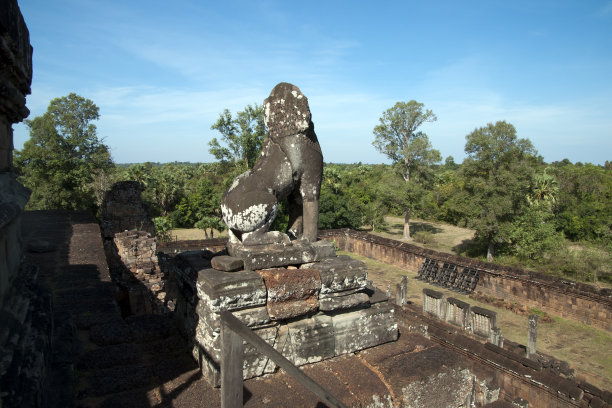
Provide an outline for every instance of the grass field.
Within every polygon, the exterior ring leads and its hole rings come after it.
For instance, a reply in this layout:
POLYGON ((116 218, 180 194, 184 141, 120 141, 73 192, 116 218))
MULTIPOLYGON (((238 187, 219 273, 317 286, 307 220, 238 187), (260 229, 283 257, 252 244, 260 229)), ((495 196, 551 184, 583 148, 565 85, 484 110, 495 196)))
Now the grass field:
MULTIPOLYGON (((612 390, 612 334, 607 331, 557 317, 552 315, 552 322, 540 322, 538 328, 537 350, 544 353, 568 362, 575 371, 577 377, 604 389, 612 390)), ((499 308, 487 303, 480 302, 465 295, 429 284, 416 279, 416 274, 399 268, 350 253, 345 253, 352 257, 364 261, 368 267, 368 275, 375 285, 384 290, 390 284, 393 297, 395 292, 395 285, 400 282, 402 275, 409 276, 407 300, 422 307, 422 288, 431 288, 444 293, 445 297, 454 297, 473 305, 496 311, 498 318, 498 324, 505 338, 517 343, 526 344, 527 340, 527 318, 504 308, 499 308)))

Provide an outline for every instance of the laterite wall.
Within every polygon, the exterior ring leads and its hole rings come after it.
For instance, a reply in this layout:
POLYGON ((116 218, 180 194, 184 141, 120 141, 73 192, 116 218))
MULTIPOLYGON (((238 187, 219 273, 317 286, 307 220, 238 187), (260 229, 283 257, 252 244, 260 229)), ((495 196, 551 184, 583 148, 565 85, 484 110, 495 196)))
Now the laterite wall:
POLYGON ((591 285, 573 282, 543 274, 516 268, 506 267, 486 262, 439 252, 394 240, 348 229, 319 231, 320 238, 335 242, 337 246, 343 250, 403 268, 415 274, 426 257, 439 261, 439 267, 445 262, 456 264, 461 271, 465 266, 481 270, 476 291, 543 310, 558 316, 589 324, 612 332, 612 289, 598 289, 591 285))

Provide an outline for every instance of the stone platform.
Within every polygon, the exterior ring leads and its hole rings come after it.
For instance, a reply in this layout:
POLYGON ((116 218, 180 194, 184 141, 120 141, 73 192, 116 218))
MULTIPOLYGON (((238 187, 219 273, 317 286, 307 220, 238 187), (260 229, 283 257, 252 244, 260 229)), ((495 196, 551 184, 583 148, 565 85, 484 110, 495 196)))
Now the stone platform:
MULTIPOLYGON (((333 245, 324 241, 311 244, 306 243, 274 248, 247 248, 231 253, 240 256, 217 258, 209 251, 194 251, 182 253, 176 257, 172 270, 178 289, 176 315, 188 338, 193 339, 193 355, 198 360, 203 374, 216 387, 220 380, 221 341, 220 336, 220 311, 229 311, 282 354, 298 366, 316 362, 397 340, 398 332, 393 306, 384 293, 368 284, 366 264, 345 255, 336 256, 333 245), (241 259, 243 268, 232 272, 217 269, 228 269, 224 265, 239 265, 241 259)), ((277 365, 245 343, 244 380, 275 371, 277 365)))

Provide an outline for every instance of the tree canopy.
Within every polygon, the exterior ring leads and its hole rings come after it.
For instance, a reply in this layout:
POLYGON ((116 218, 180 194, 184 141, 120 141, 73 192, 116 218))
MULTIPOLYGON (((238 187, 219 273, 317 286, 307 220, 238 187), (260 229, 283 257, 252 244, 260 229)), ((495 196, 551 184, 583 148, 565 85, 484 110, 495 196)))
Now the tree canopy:
POLYGON ((373 131, 375 138, 373 144, 376 149, 387 156, 395 163, 403 162, 404 168, 403 176, 406 182, 410 181, 411 172, 421 166, 439 162, 441 158, 438 150, 433 150, 426 134, 417 131, 422 124, 436 121, 437 117, 430 109, 424 110, 424 104, 412 100, 408 102, 398 102, 391 108, 385 111, 373 131))
POLYGON ((373 131, 375 138, 373 144, 376 149, 391 159, 396 166, 401 166, 401 174, 407 184, 408 200, 406 206, 403 239, 410 239, 410 226, 409 222, 411 208, 415 202, 420 200, 422 196, 422 190, 419 185, 408 184, 412 177, 426 174, 432 165, 441 161, 441 156, 438 150, 434 150, 426 134, 417 130, 423 123, 436 121, 437 117, 430 109, 424 110, 424 104, 412 100, 408 102, 398 102, 391 108, 385 111, 373 131))
POLYGON ((218 160, 231 162, 239 168, 245 170, 253 167, 260 153, 266 133, 264 119, 263 106, 255 103, 254 105, 248 105, 243 111, 239 111, 234 118, 227 108, 221 113, 217 121, 210 128, 221 132, 221 142, 214 137, 209 143, 209 152, 218 160))
POLYGON ((98 138, 96 126, 92 122, 99 119, 99 109, 94 102, 71 92, 68 96, 52 99, 45 114, 25 121, 30 133, 30 139, 25 142, 23 149, 14 153, 15 167, 22 183, 34 191, 27 206, 31 209, 82 209, 95 207, 95 198, 92 192, 94 176, 100 172, 108 172, 113 166, 109 148, 98 138))
POLYGON ((461 168, 461 175, 464 181, 464 190, 469 199, 461 201, 468 206, 462 209, 468 225, 476 230, 477 237, 485 241, 487 245, 487 258, 492 261, 495 246, 509 242, 512 221, 520 213, 527 200, 536 162, 536 152, 529 139, 518 139, 514 126, 504 121, 499 121, 494 124, 490 123, 486 126, 476 129, 466 137, 465 151, 468 155, 461 168))

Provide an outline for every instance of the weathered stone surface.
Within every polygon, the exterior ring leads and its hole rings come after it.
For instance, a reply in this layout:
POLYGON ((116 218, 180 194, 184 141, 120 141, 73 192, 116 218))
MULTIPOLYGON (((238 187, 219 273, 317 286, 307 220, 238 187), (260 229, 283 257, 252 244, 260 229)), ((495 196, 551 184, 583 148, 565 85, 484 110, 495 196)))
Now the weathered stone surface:
POLYGON ((445 305, 446 304, 444 295, 440 292, 436 291, 426 288, 424 288, 422 292, 423 294, 423 312, 428 313, 440 319, 445 319, 446 308, 445 305))
POLYGON ((267 292, 263 280, 260 275, 252 271, 242 271, 229 273, 218 271, 211 268, 199 270, 196 284, 198 296, 200 300, 208 303, 213 311, 217 313, 223 310, 233 310, 264 305, 266 304, 267 292))
POLYGON ((369 300, 370 304, 374 304, 388 301, 389 297, 386 292, 383 291, 375 287, 370 288, 369 286, 366 293, 369 295, 369 300))
POLYGON ((0 198, 0 305, 4 304, 4 299, 8 292, 17 274, 23 251, 23 242, 21 234, 21 216, 30 194, 30 190, 24 187, 16 181, 15 175, 11 173, 0 173, 0 190, 3 194, 0 198))
MULTIPOLYGON (((4 404, 8 407, 33 406, 40 406, 42 395, 42 381, 48 368, 48 361, 53 358, 52 351, 52 341, 53 325, 52 296, 47 290, 37 282, 39 268, 29 265, 23 265, 12 283, 4 304, 0 304, 0 387, 2 391, 0 405, 4 404)), ((66 351, 71 352, 72 342, 66 342, 66 351)), ((54 327, 58 331, 65 332, 62 327, 54 327)), ((74 330, 73 325, 69 328, 74 330)))
POLYGON ((307 100, 298 87, 287 83, 280 83, 274 87, 270 95, 264 102, 264 118, 269 136, 264 140, 261 155, 252 169, 238 176, 222 197, 221 206, 223 218, 228 228, 231 243, 243 242, 251 244, 279 242, 277 234, 267 232, 276 215, 279 201, 288 198, 289 214, 289 233, 295 237, 302 237, 311 242, 317 241, 318 203, 323 167, 323 159, 320 147, 315 133, 307 100))
POLYGON ((173 278, 173 281, 179 293, 174 294, 179 296, 185 301, 191 305, 195 306, 198 301, 197 291, 196 287, 198 276, 198 271, 211 268, 210 258, 209 257, 210 253, 206 251, 198 250, 182 252, 178 255, 169 263, 168 267, 173 278))
POLYGON ((104 346, 128 342, 132 340, 132 334, 130 328, 126 323, 122 322, 110 323, 97 325, 90 327, 90 340, 100 346, 104 346))
POLYGON ((474 306, 470 308, 471 330, 473 333, 484 337, 489 339, 491 332, 491 330, 497 328, 497 313, 493 311, 479 307, 474 306))
MULTIPOLYGON (((197 346, 195 351, 204 377, 214 386, 220 386, 220 372, 221 344, 220 333, 216 332, 209 332, 201 331, 199 326, 196 332, 196 340, 197 346)), ((272 372, 276 369, 276 365, 267 357, 260 353, 250 344, 243 342, 244 351, 243 376, 244 380, 272 372)), ((278 325, 274 324, 264 327, 254 329, 255 333, 273 347, 275 346, 278 335, 278 325)))
POLYGON ((216 256, 211 259, 211 266, 215 269, 221 271, 229 272, 236 271, 243 269, 244 263, 242 259, 230 256, 224 255, 219 255, 221 256, 216 256))
POLYGON ((246 325, 250 327, 264 325, 270 323, 271 320, 268 314, 267 307, 262 306, 253 308, 238 310, 233 312, 233 315, 246 325))
POLYGON ((388 303, 378 303, 368 308, 346 313, 336 314, 332 315, 332 320, 335 339, 335 354, 338 355, 352 352, 375 346, 387 342, 396 340, 398 336, 398 327, 395 319, 393 307, 388 303))
MULTIPOLYGON (((188 318, 192 325, 191 335, 194 340, 193 354, 200 366, 203 375, 212 384, 219 385, 219 363, 221 356, 221 325, 219 312, 229 310, 269 343, 297 365, 307 364, 395 340, 398 332, 393 310, 382 293, 377 296, 374 287, 367 287, 367 271, 364 263, 346 256, 334 257, 334 246, 329 243, 315 245, 299 240, 295 245, 285 246, 276 244, 260 245, 239 245, 245 252, 245 270, 234 272, 223 272, 210 267, 200 253, 192 252, 177 256, 175 275, 184 280, 197 275, 196 290, 197 298, 190 302, 182 302, 194 309, 193 316, 188 318), (262 258, 267 257, 288 264, 288 268, 278 268, 250 271, 248 263, 255 264, 260 253, 262 258), (300 255, 294 259, 282 259, 288 248, 295 250, 301 249, 308 253, 308 258, 300 255), (327 302, 326 313, 317 313, 320 298, 327 302), (324 271, 327 292, 322 294, 323 276, 317 271, 320 265, 324 271), (326 257, 319 262, 302 264, 302 259, 316 259, 326 257), (375 301, 374 307, 369 307, 371 295, 375 301), (353 311, 341 312, 350 307, 353 311)), ((243 378, 251 378, 273 370, 275 365, 246 344, 243 378)), ((189 315, 178 302, 176 310, 181 314, 189 315)), ((189 291, 189 283, 184 287, 189 291)))
POLYGON ((78 392, 78 398, 96 397, 119 392, 144 386, 150 383, 153 379, 150 367, 143 365, 134 365, 132 366, 123 366, 110 368, 93 372, 89 377, 88 382, 88 386, 78 392))
POLYGON ((452 324, 456 325, 463 329, 467 329, 469 325, 469 317, 470 305, 467 303, 451 297, 447 299, 446 310, 445 316, 447 321, 452 324))
MULTIPOLYGON (((215 335, 216 336, 220 334, 221 325, 220 320, 220 315, 212 310, 210 305, 204 302, 200 302, 196 308, 198 319, 197 325, 199 331, 208 333, 210 337, 214 331, 215 335)), ((243 323, 249 327, 256 328, 263 326, 267 326, 271 321, 268 315, 266 306, 256 307, 233 311, 233 315, 239 319, 243 323)))
POLYGON ((132 343, 121 343, 123 344, 112 345, 91 350, 81 355, 77 360, 77 368, 82 369, 102 369, 120 365, 136 363, 140 361, 139 349, 132 343))
POLYGON ((466 360, 459 355, 439 346, 435 346, 426 349, 419 353, 410 353, 397 355, 386 359, 379 367, 385 378, 389 378, 395 395, 401 398, 403 407, 423 408, 428 407, 455 407, 464 406, 473 388, 473 375, 466 360), (439 364, 443 361, 444 365, 439 364))
POLYGON ((311 261, 304 261, 307 262, 313 262, 322 260, 327 258, 336 257, 336 250, 334 244, 331 242, 323 240, 319 240, 311 244, 317 258, 311 261))
POLYGON ((319 305, 318 299, 321 286, 321 282, 318 271, 314 269, 306 269, 292 270, 281 268, 258 271, 257 272, 263 279, 267 289, 267 301, 266 303, 269 315, 272 320, 282 320, 304 315, 315 311, 319 305))
POLYGON ((317 314, 311 318, 303 319, 280 326, 278 339, 276 349, 282 354, 296 365, 301 365, 321 361, 335 356, 335 340, 334 329, 331 317, 323 314, 317 314))
POLYGON ((304 241, 294 241, 281 244, 251 245, 244 245, 241 243, 228 243, 228 250, 230 255, 244 260, 244 268, 248 270, 254 270, 301 264, 320 261, 327 258, 335 256, 335 250, 332 244, 325 241, 318 241, 313 243, 309 243, 304 241))
POLYGON ((346 255, 340 255, 340 256, 324 259, 314 264, 304 264, 300 268, 315 268, 320 272, 322 286, 321 291, 322 294, 342 291, 352 289, 365 288, 367 285, 367 268, 364 262, 353 259, 346 255))
POLYGON ((369 296, 364 292, 356 292, 348 293, 340 292, 321 295, 319 299, 319 309, 322 311, 329 311, 345 309, 356 307, 362 305, 369 304, 369 296))
POLYGON ((57 246, 52 243, 48 241, 37 239, 33 239, 35 240, 30 240, 27 244, 26 250, 30 252, 40 253, 51 252, 57 250, 57 246))
POLYGON ((125 320, 128 325, 131 332, 131 337, 134 342, 145 342, 162 339, 168 337, 174 330, 173 324, 169 317, 160 315, 142 315, 140 316, 130 316, 125 320))

